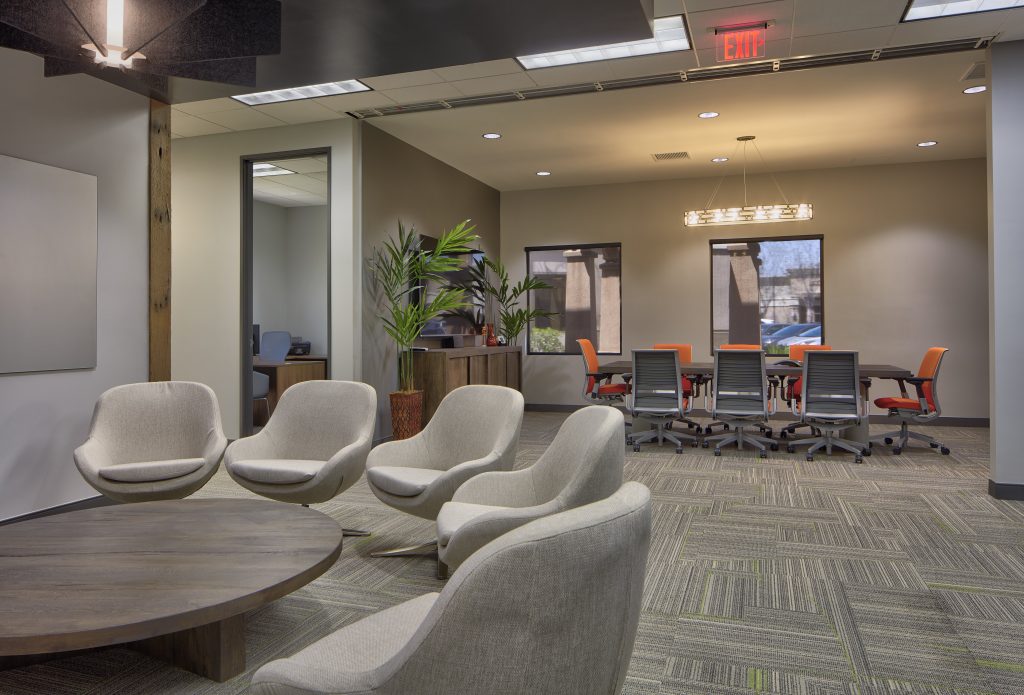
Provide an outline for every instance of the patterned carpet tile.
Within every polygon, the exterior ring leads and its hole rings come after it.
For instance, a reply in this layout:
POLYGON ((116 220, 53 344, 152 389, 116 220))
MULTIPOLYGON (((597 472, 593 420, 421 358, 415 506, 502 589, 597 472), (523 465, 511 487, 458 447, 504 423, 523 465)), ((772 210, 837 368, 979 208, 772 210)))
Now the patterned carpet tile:
MULTIPOLYGON (((642 613, 624 695, 965 695, 1024 694, 1024 503, 998 501, 987 496, 988 430, 964 428, 931 428, 954 451, 950 457, 918 444, 893 457, 884 446, 858 466, 848 454, 816 455, 813 461, 779 451, 762 460, 753 452, 725 448, 718 458, 708 450, 644 445, 638 454, 627 449, 625 479, 641 481, 653 490, 653 529, 642 613)), ((247 673, 224 684, 213 683, 126 649, 113 648, 0 673, 1 695, 140 695, 245 693, 252 671, 369 614, 442 587, 431 560, 423 558, 370 558, 370 551, 420 543, 433 537, 433 523, 388 509, 360 482, 319 509, 346 527, 371 530, 370 538, 347 538, 339 562, 307 587, 247 615, 247 673)), ((542 454, 566 415, 531 412, 526 415, 516 467, 529 466, 542 454)), ((249 497, 221 471, 198 495, 206 497, 249 497)))

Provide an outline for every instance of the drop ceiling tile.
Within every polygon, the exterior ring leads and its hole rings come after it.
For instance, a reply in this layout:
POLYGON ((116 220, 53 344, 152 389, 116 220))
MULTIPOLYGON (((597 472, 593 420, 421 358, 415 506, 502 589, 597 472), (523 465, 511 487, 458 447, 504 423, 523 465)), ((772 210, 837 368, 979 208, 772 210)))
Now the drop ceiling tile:
POLYGON ((608 65, 615 78, 627 78, 686 70, 696 67, 696 57, 693 51, 679 51, 675 52, 634 57, 608 61, 608 65))
POLYGON ((608 64, 611 61, 596 61, 589 63, 585 63, 532 70, 529 71, 529 75, 538 86, 545 86, 568 85, 580 83, 605 81, 615 77, 608 64))
POLYGON ((695 46, 700 49, 713 49, 715 45, 714 28, 718 27, 753 24, 761 22, 775 21, 766 31, 766 41, 789 39, 794 0, 776 0, 771 2, 762 2, 723 10, 696 12, 688 6, 690 11, 687 15, 691 38, 695 46))
POLYGON ((213 123, 180 111, 176 108, 172 108, 171 121, 171 129, 172 133, 182 137, 191 137, 214 134, 230 132, 228 128, 213 123))
POLYGON ((204 114, 203 118, 211 122, 225 127, 235 131, 273 127, 287 124, 283 121, 246 106, 245 108, 204 114))
POLYGON ((408 104, 463 96, 461 92, 450 83, 443 83, 407 87, 395 89, 385 90, 385 94, 399 104, 408 104))
POLYGON ((653 17, 662 17, 682 14, 684 9, 682 0, 654 0, 653 7, 653 17))
POLYGON ((797 56, 825 54, 882 48, 888 45, 895 27, 880 28, 797 37, 793 40, 793 55, 797 56))
POLYGON ((455 81, 449 83, 464 95, 477 95, 498 93, 535 88, 536 84, 526 72, 521 71, 520 73, 455 81))
POLYGON ((254 109, 290 124, 297 124, 343 118, 343 115, 326 107, 309 100, 296 100, 292 101, 255 106, 254 109))
POLYGON ((293 175, 287 175, 271 177, 275 179, 275 183, 303 192, 321 195, 326 195, 326 191, 327 187, 326 182, 320 181, 301 174, 295 174, 293 175))
POLYGON ((477 63, 439 68, 434 69, 434 72, 447 81, 452 81, 476 79, 486 77, 519 73, 523 71, 518 62, 511 58, 477 63))
POLYGON ((906 6, 906 2, 889 0, 858 0, 854 3, 847 0, 814 0, 814 2, 803 2, 796 5, 795 36, 806 36, 884 27, 891 27, 898 23, 906 6))
POLYGON ((299 174, 304 174, 322 172, 326 172, 328 168, 327 161, 318 158, 306 157, 292 159, 276 160, 270 163, 280 167, 299 174))
POLYGON ((313 101, 334 111, 341 112, 388 106, 392 106, 396 103, 384 94, 374 91, 368 91, 318 98, 313 101))
POLYGON ((361 78, 360 81, 378 91, 434 84, 445 81, 438 73, 432 70, 420 71, 365 78, 361 78))
POLYGON ((183 112, 191 115, 202 116, 208 113, 249 108, 247 105, 234 99, 227 97, 179 104, 175 105, 175 108, 183 112))
POLYGON ((747 0, 687 0, 686 5, 686 10, 690 13, 719 10, 752 4, 747 0))

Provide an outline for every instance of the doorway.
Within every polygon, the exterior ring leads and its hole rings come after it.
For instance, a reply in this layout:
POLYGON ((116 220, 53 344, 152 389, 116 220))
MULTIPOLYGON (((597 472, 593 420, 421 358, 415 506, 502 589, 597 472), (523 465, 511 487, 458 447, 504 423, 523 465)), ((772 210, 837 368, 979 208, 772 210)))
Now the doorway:
POLYGON ((330 378, 330 148, 247 156, 242 158, 242 194, 241 295, 241 434, 248 437, 267 423, 285 389, 302 381, 330 378))

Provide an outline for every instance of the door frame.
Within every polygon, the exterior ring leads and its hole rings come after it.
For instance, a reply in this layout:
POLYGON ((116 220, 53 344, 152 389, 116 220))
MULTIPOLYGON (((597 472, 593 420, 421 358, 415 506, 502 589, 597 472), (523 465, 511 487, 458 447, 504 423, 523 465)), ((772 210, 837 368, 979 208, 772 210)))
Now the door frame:
POLYGON ((332 286, 331 250, 332 242, 332 147, 326 146, 314 148, 240 156, 241 195, 240 292, 240 307, 241 327, 239 348, 241 352, 240 391, 240 436, 244 437, 253 434, 252 399, 252 363, 251 344, 253 320, 253 209, 254 205, 253 180, 253 165, 260 162, 327 155, 327 210, 328 230, 327 265, 327 378, 331 377, 332 308, 331 304, 332 286))

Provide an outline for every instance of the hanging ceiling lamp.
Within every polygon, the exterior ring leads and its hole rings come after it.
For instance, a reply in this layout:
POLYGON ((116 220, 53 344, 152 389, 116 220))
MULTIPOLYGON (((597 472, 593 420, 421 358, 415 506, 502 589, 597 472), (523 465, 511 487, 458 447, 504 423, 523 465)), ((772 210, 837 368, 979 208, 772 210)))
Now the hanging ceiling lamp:
POLYGON ((0 45, 43 56, 46 76, 87 73, 166 101, 169 77, 180 77, 242 85, 256 84, 256 56, 280 53, 281 9, 280 0, 3 0, 0 4, 0 45))
POLYGON ((688 211, 684 215, 684 226, 700 226, 753 224, 807 220, 811 219, 813 214, 812 204, 806 203, 790 204, 773 173, 769 173, 784 203, 749 206, 747 198, 747 143, 752 145, 763 163, 767 166, 764 158, 755 142, 755 136, 749 135, 737 137, 737 151, 742 143, 743 151, 743 177, 744 203, 743 207, 721 208, 710 208, 726 176, 719 180, 708 201, 705 209, 688 211))

